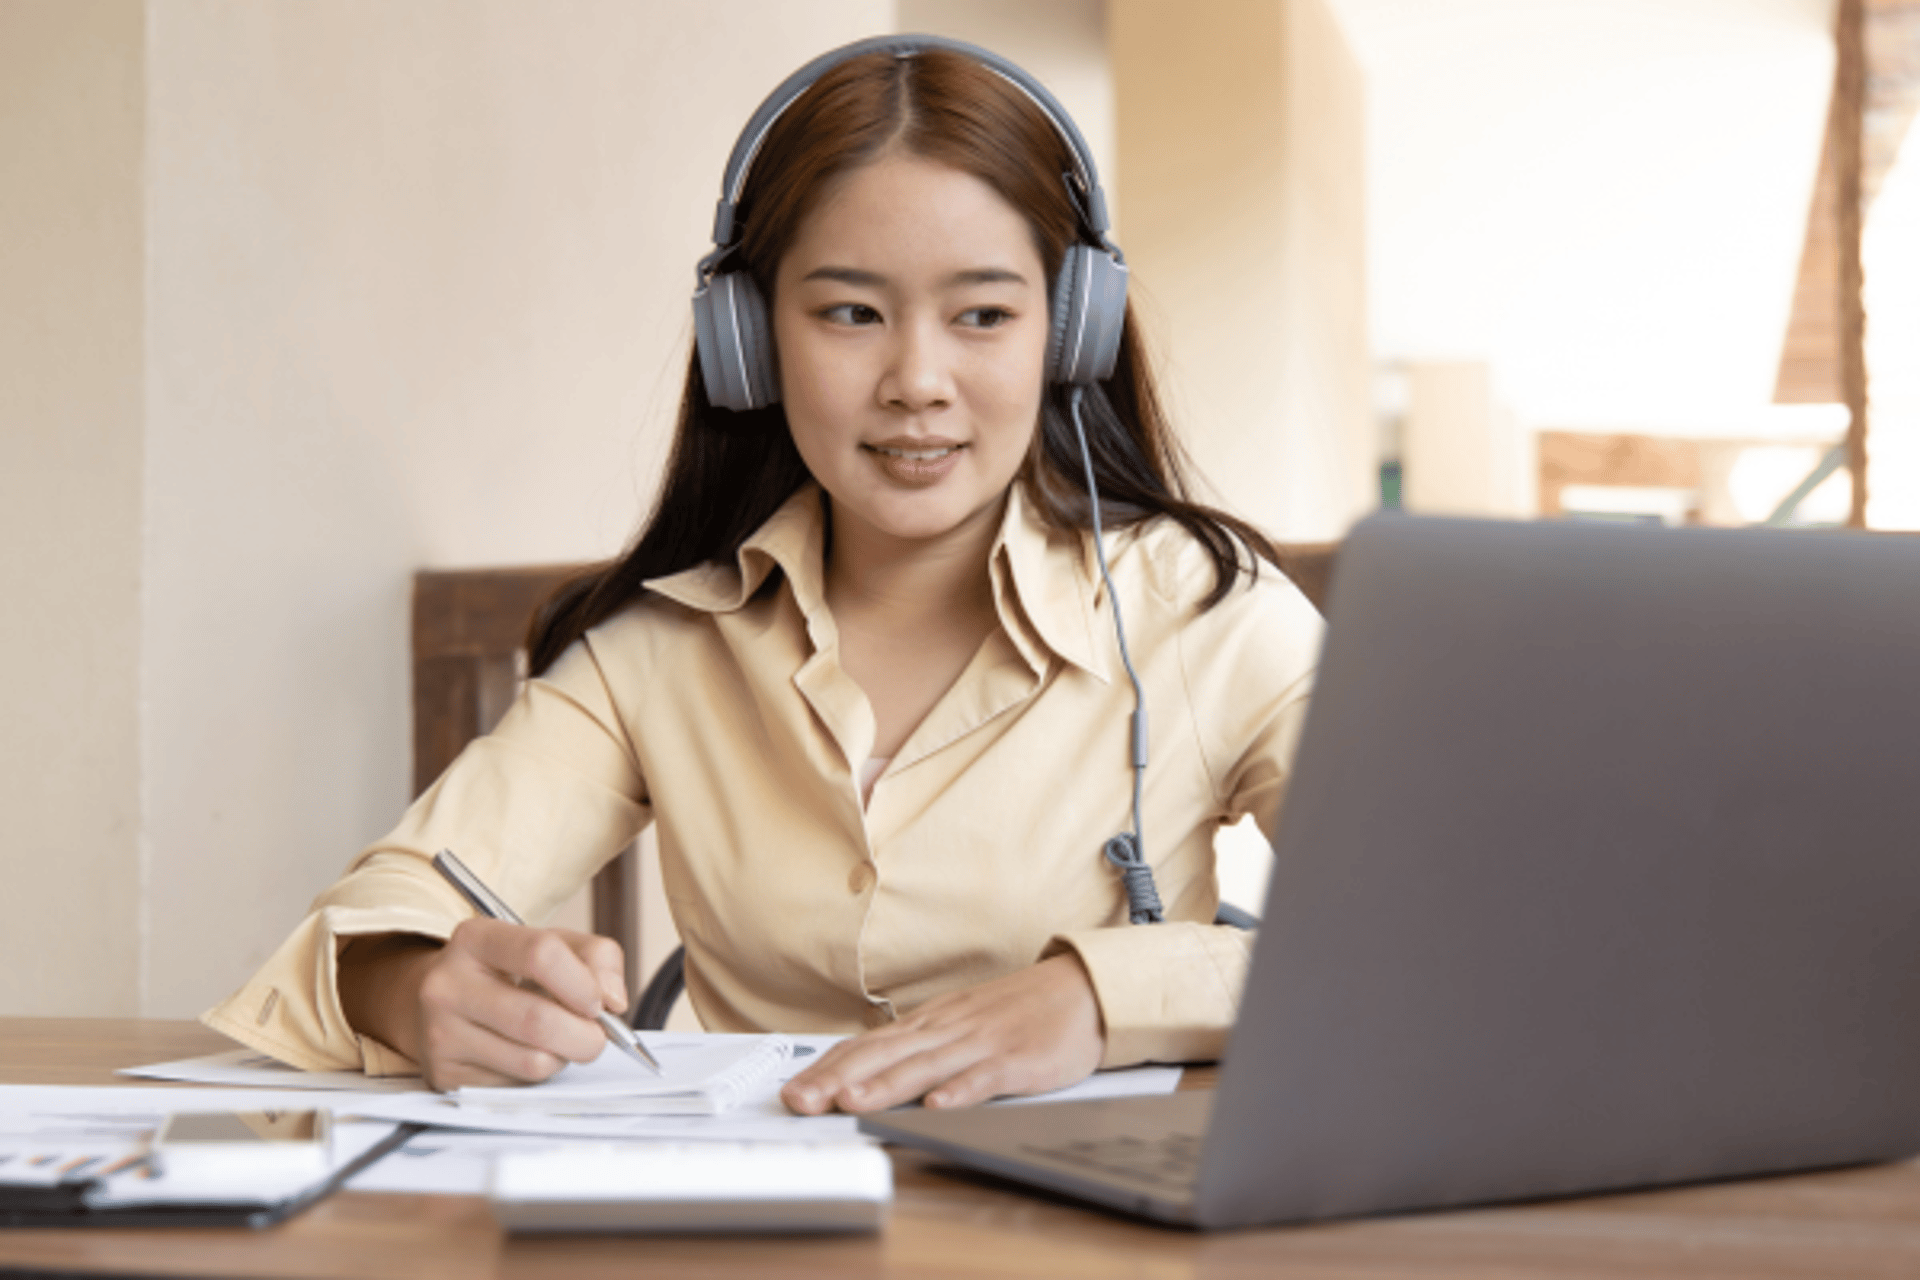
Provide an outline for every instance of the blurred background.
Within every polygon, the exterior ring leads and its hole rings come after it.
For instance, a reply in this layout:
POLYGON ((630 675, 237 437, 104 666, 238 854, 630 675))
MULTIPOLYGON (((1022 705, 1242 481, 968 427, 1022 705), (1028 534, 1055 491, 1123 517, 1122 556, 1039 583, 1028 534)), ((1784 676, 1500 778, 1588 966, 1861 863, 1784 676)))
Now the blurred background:
MULTIPOLYGON (((1900 0, 738 0, 0 0, 0 783, 0 1014, 192 1016, 260 963, 357 848, 390 827, 411 794, 410 600, 417 571, 579 562, 617 552, 647 509, 686 365, 690 293, 727 149, 759 98, 805 58, 859 36, 913 29, 973 39, 1018 60, 1056 89, 1097 151, 1172 408, 1215 497, 1291 541, 1330 541, 1379 506, 1508 517, 1920 528, 1920 155, 1908 126, 1920 97, 1920 5, 1900 0)), ((1237 832, 1229 894, 1257 906, 1265 849, 1237 832)), ((642 911, 647 951, 668 946, 655 905, 642 911)))

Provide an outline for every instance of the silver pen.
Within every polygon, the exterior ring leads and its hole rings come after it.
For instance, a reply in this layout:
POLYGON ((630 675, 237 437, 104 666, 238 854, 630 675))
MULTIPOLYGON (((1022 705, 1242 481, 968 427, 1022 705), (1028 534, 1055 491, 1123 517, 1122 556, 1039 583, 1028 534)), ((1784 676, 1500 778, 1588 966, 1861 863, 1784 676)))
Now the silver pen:
MULTIPOLYGON (((514 924, 524 924, 523 920, 482 882, 449 850, 443 849, 434 856, 433 865, 482 915, 514 924)), ((598 1013, 597 1019, 611 1042, 629 1056, 657 1074, 661 1072, 660 1064, 646 1048, 635 1032, 603 1007, 598 1013)))

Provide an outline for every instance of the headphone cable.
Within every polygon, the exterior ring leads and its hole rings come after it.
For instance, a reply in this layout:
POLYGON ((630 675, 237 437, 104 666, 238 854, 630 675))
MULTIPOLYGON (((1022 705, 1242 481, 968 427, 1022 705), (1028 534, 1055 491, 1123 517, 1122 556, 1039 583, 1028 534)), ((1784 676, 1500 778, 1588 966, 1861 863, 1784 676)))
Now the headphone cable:
POLYGON ((1082 385, 1073 385, 1070 392, 1069 406, 1085 472, 1098 565, 1112 614, 1121 659, 1135 696, 1135 708, 1131 716, 1132 806, 1132 830, 1111 837, 1104 844, 1104 856, 1121 872, 1128 898, 1131 924, 1162 923, 1165 912, 1157 892, 1152 869, 1145 859, 1141 815, 1143 781, 1148 757, 1147 713, 1142 686, 1130 658, 1120 606, 1105 556, 1100 501, 1093 465, 1081 415, 1082 385))

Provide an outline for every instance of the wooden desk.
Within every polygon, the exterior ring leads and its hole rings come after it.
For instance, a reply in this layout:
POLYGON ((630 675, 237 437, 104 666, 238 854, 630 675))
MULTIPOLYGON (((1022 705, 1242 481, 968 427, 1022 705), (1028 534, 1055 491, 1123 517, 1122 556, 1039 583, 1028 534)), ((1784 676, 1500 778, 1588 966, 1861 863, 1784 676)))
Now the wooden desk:
MULTIPOLYGON (((0 1269, 37 1267, 155 1276, 467 1278, 646 1276, 679 1277, 1153 1277, 1168 1280, 1336 1277, 1346 1280, 1620 1277, 1887 1277, 1920 1275, 1920 1166, 1913 1163, 1545 1205, 1208 1236, 1161 1229, 948 1176, 917 1154, 896 1152, 897 1197, 891 1224, 881 1236, 849 1238, 504 1237, 480 1199, 470 1197, 340 1194, 287 1224, 265 1231, 0 1230, 0 1269)), ((228 1042, 192 1023, 0 1018, 0 1082, 125 1084, 110 1073, 119 1066, 213 1051, 228 1042)))

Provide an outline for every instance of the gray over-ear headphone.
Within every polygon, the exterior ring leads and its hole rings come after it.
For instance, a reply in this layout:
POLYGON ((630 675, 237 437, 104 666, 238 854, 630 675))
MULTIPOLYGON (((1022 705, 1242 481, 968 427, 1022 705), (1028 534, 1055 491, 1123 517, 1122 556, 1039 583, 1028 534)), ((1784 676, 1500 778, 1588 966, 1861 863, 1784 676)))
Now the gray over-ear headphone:
POLYGON ((752 163, 772 124, 825 72, 845 61, 874 51, 905 57, 934 48, 962 54, 996 72, 1028 97, 1052 123, 1073 156, 1074 169, 1063 176, 1089 242, 1070 245, 1052 286, 1048 373, 1051 382, 1085 386, 1108 378, 1116 365, 1124 319, 1128 269, 1117 246, 1105 235, 1110 224, 1092 155, 1069 115, 1043 86, 1009 60, 971 45, 934 36, 904 35, 866 39, 816 57, 782 82, 754 113, 729 156, 715 218, 712 250, 699 264, 693 303, 698 355, 709 402, 731 410, 757 409, 777 402, 780 396, 771 324, 764 299, 748 271, 720 269, 737 248, 742 228, 735 214, 752 163))

